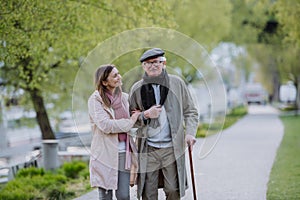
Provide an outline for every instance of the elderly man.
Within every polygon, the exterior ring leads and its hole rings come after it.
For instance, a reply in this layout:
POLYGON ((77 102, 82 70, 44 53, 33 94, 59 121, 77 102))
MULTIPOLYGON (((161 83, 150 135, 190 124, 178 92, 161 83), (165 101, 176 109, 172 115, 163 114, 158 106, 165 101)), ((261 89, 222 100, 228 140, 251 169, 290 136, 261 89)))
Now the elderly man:
POLYGON ((138 129, 137 134, 137 138, 139 157, 139 172, 137 180, 138 190, 138 198, 142 197, 143 200, 153 200, 158 199, 158 188, 163 187, 167 199, 174 200, 179 199, 185 195, 185 191, 187 187, 187 181, 185 161, 185 152, 186 144, 192 146, 195 142, 195 136, 198 124, 198 113, 193 101, 190 93, 184 81, 177 76, 168 74, 166 70, 166 59, 164 56, 165 52, 159 48, 154 48, 144 52, 140 59, 140 61, 145 72, 142 79, 133 85, 129 95, 130 109, 143 111, 137 123, 138 129))

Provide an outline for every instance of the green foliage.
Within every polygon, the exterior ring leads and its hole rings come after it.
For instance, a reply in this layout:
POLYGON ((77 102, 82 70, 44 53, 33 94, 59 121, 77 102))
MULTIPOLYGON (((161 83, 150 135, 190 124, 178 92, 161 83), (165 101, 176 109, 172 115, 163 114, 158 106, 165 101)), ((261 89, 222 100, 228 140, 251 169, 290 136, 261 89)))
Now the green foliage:
POLYGON ((88 179, 90 174, 89 173, 89 169, 90 168, 86 167, 84 169, 80 171, 79 175, 85 179, 88 179))
POLYGON ((289 81, 292 81, 296 86, 299 78, 300 81, 300 60, 296 58, 299 54, 300 56, 300 48, 297 48, 290 45, 284 45, 286 46, 282 47, 281 51, 277 58, 278 60, 279 71, 280 73, 282 82, 285 83, 289 81))
MULTIPOLYGON (((91 50, 99 43, 111 36, 125 30, 137 27, 159 25, 169 27, 174 26, 168 7, 163 1, 157 2, 142 0, 119 1, 118 3, 110 0, 100 1, 95 0, 87 1, 58 1, 36 0, 21 2, 17 0, 3 1, 0 6, 0 16, 2 23, 0 25, 0 59, 1 63, 0 78, 8 89, 9 85, 15 89, 22 88, 31 95, 33 106, 38 112, 42 106, 38 104, 36 97, 32 97, 33 94, 37 94, 44 98, 46 104, 51 103, 54 108, 51 113, 56 118, 62 111, 71 109, 71 99, 73 83, 80 63, 87 54, 91 50), (153 9, 154 5, 160 9, 153 9)), ((38 120, 40 126, 48 126, 48 113, 43 111, 38 120)), ((50 127, 41 127, 43 138, 50 138, 54 137, 50 127)), ((26 98, 31 97, 28 95, 24 95, 26 98)))
POLYGON ((10 120, 7 122, 9 127, 19 128, 21 127, 25 127, 34 128, 36 125, 36 119, 34 118, 29 118, 23 117, 18 119, 12 120, 10 120))
POLYGON ((276 11, 276 16, 281 26, 282 31, 284 34, 284 42, 290 43, 294 46, 299 49, 300 47, 300 26, 299 22, 300 10, 300 4, 299 0, 288 0, 290 1, 282 0, 277 0, 274 7, 276 11))
POLYGON ((296 114, 298 110, 296 105, 294 104, 282 104, 278 106, 279 109, 284 112, 287 111, 287 112, 291 111, 295 111, 296 114))
POLYGON ((46 199, 59 200, 72 199, 76 194, 76 190, 81 190, 79 191, 84 192, 91 188, 89 187, 80 185, 81 188, 70 189, 72 184, 78 185, 78 183, 82 184, 83 180, 87 181, 88 174, 88 170, 86 162, 77 161, 69 163, 65 163, 57 172, 45 171, 41 168, 27 168, 19 170, 15 178, 9 182, 1 188, 0 195, 0 200, 23 200, 46 199), (72 182, 68 180, 69 177, 72 178, 72 182))
POLYGON ((175 20, 178 25, 177 30, 189 36, 207 48, 210 49, 215 45, 220 42, 223 38, 229 34, 231 25, 231 11, 232 7, 229 0, 218 1, 214 0, 203 0, 199 1, 187 0, 182 1, 176 0, 170 1, 172 9, 175 14, 175 20))
POLYGON ((68 163, 64 163, 62 167, 63 170, 65 174, 68 178, 72 178, 73 179, 78 178, 80 171, 81 173, 84 169, 88 168, 87 167, 86 163, 85 163, 81 161, 73 161, 75 162, 68 163))
POLYGON ((230 113, 226 115, 225 121, 223 129, 225 129, 229 127, 235 123, 244 116, 248 113, 247 107, 245 106, 240 106, 233 108, 230 112, 230 113))
MULTIPOLYGON (((34 188, 32 186, 22 185, 21 188, 14 188, 2 190, 0 194, 0 200, 29 200, 42 199, 41 195, 40 197, 38 191, 34 188)), ((21 181, 20 184, 22 184, 21 181)))
POLYGON ((237 116, 240 117, 245 116, 243 115, 247 114, 248 111, 246 106, 240 106, 236 107, 232 109, 231 110, 229 114, 227 114, 227 117, 237 116))
POLYGON ((199 125, 197 130, 196 137, 206 137, 213 134, 216 134, 217 132, 222 130, 222 125, 219 123, 215 123, 207 124, 209 123, 204 123, 199 125))
POLYGON ((247 114, 247 107, 243 106, 239 106, 234 108, 226 115, 224 124, 221 120, 221 122, 216 119, 215 120, 215 121, 209 124, 208 123, 204 123, 199 125, 197 130, 196 137, 206 137, 210 135, 218 133, 218 132, 226 129, 231 126, 247 114))
POLYGON ((57 1, 35 0, 30 2, 8 1, 1 3, 1 16, 3 23, 1 23, 0 32, 2 46, 0 54, 4 65, 1 75, 9 84, 29 90, 36 88, 41 89, 45 87, 51 91, 59 91, 63 93, 71 90, 68 83, 73 82, 78 68, 80 58, 84 56, 100 42, 109 37, 124 30, 134 28, 145 25, 150 26, 155 24, 160 25, 172 26, 173 22, 167 20, 172 17, 167 11, 169 7, 162 2, 155 2, 155 6, 161 9, 153 9, 154 2, 145 0, 141 1, 134 0, 118 2, 116 5, 110 0, 100 2, 96 1, 66 1, 68 2, 57 1))
POLYGON ((60 65, 62 61, 65 61, 69 53, 65 45, 59 48, 58 45, 64 39, 69 36, 71 38, 68 30, 72 24, 72 19, 73 15, 69 13, 71 7, 70 5, 51 1, 33 1, 21 3, 17 1, 7 1, 1 5, 2 9, 1 16, 5 23, 1 23, 1 41, 4 41, 1 53, 1 59, 4 63, 3 71, 6 76, 5 79, 9 83, 17 87, 23 88, 26 90, 31 90, 35 88, 41 88, 43 82, 48 81, 47 76, 50 70, 60 65), (62 15, 58 16, 53 14, 55 10, 60 11, 62 15), (63 14, 63 12, 68 12, 68 14, 63 14))
POLYGON ((278 92, 281 82, 293 81, 296 86, 299 72, 300 74, 299 60, 296 55, 299 55, 300 43, 300 32, 298 20, 300 12, 300 2, 296 0, 287 1, 283 0, 274 1, 270 0, 264 0, 260 1, 252 0, 231 0, 233 8, 232 11, 232 27, 227 39, 236 43, 246 45, 247 48, 252 57, 257 60, 257 63, 253 62, 252 66, 256 66, 255 74, 257 74, 256 81, 262 82, 268 90, 270 94, 273 94, 275 100, 278 100, 278 92))
POLYGON ((62 179, 61 175, 48 175, 42 176, 39 175, 31 177, 20 177, 13 180, 7 183, 3 189, 0 194, 0 199, 37 199, 64 199, 62 198, 54 198, 58 196, 64 197, 66 195, 65 186, 62 182, 63 177, 62 179))
POLYGON ((276 158, 271 172, 270 177, 268 184, 267 199, 270 200, 300 199, 300 189, 299 191, 300 183, 300 161, 299 157, 300 145, 300 137, 299 132, 300 126, 299 122, 300 118, 299 116, 290 116, 286 117, 280 117, 284 125, 285 131, 281 144, 277 152, 276 158))
POLYGON ((257 0, 231 0, 232 5, 231 26, 231 31, 226 40, 233 41, 236 43, 243 44, 254 44, 259 42, 263 40, 262 37, 269 35, 265 31, 269 20, 271 19, 272 14, 270 9, 272 4, 271 1, 267 0, 255 1, 257 0))
MULTIPOLYGON (((250 77, 251 72, 253 72, 253 66, 256 61, 248 52, 245 54, 243 54, 233 58, 233 61, 240 73, 241 73, 241 70, 244 73, 246 81, 248 82, 250 77)), ((235 85, 231 83, 233 85, 237 87, 239 86, 240 82, 239 80, 239 82, 235 84, 235 85)), ((230 77, 230 74, 229 75, 230 77)))
POLYGON ((62 200, 66 199, 70 197, 74 197, 75 193, 73 192, 67 192, 65 186, 61 185, 49 185, 51 186, 47 187, 45 191, 46 195, 46 199, 51 200, 62 200))
MULTIPOLYGON (((266 0, 257 1, 255 0, 231 0, 233 8, 232 11, 232 23, 231 32, 226 40, 233 41, 234 43, 243 45, 247 50, 247 52, 251 55, 235 62, 249 76, 249 68, 255 75, 255 81, 260 82, 266 87, 271 94, 278 90, 279 84, 273 84, 275 79, 279 80, 278 63, 276 59, 280 50, 279 45, 281 42, 282 34, 279 29, 278 21, 275 15, 276 11, 273 9, 274 1, 266 0), (251 61, 251 63, 247 62, 251 61)), ((277 94, 274 94, 274 98, 277 99, 277 94)))
POLYGON ((37 168, 32 167, 28 168, 23 168, 19 170, 16 176, 16 178, 25 177, 31 177, 29 178, 36 176, 42 176, 46 173, 45 172, 43 168, 37 168))

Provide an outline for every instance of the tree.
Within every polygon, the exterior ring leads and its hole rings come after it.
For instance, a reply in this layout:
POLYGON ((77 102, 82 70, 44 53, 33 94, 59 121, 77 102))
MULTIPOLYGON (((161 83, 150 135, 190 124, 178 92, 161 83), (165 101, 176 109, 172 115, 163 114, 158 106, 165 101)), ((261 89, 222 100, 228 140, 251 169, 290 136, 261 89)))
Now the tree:
POLYGON ((282 0, 277 0, 275 3, 275 11, 277 19, 281 26, 282 30, 284 33, 284 42, 291 44, 293 44, 295 48, 299 49, 300 47, 300 25, 299 21, 300 11, 300 2, 297 0, 288 0, 290 1, 282 0))
POLYGON ((300 108, 300 62, 299 58, 300 50, 300 26, 299 22, 300 10, 300 2, 296 0, 285 1, 283 0, 277 0, 275 6, 276 16, 280 25, 281 30, 283 34, 282 47, 282 53, 279 58, 280 60, 280 65, 281 77, 286 81, 288 80, 293 82, 297 89, 297 98, 296 102, 297 108, 300 108))
POLYGON ((300 66, 298 57, 300 45, 300 24, 298 23, 300 14, 300 2, 296 0, 287 1, 283 0, 271 1, 273 0, 264 0, 260 1, 252 0, 231 0, 233 6, 232 21, 232 32, 228 38, 228 39, 237 43, 246 44, 250 53, 260 63, 261 75, 263 81, 273 85, 272 93, 275 100, 279 100, 279 87, 281 83, 288 80, 294 82, 298 89, 297 103, 300 108, 300 90, 298 86, 300 83, 300 79, 298 75, 300 74, 300 66))
POLYGON ((48 76, 51 71, 62 66, 66 66, 68 58, 71 58, 68 43, 63 47, 59 46, 70 36, 69 30, 72 26, 74 16, 61 13, 69 13, 72 8, 69 3, 66 5, 61 3, 53 2, 34 1, 30 2, 26 1, 25 2, 11 1, 2 4, 1 17, 4 23, 1 23, 1 39, 2 43, 1 54, 1 60, 5 63, 1 70, 1 75, 6 86, 11 85, 17 88, 21 88, 29 94, 34 108, 36 112, 37 121, 41 130, 43 139, 54 139, 55 137, 49 122, 49 119, 46 111, 45 104, 42 94, 44 84, 49 84, 48 76), (62 12, 57 15, 53 14, 58 10, 62 12))
POLYGON ((270 95, 272 96, 272 100, 278 101, 279 99, 279 90, 281 82, 280 75, 278 57, 280 49, 278 48, 274 48, 274 45, 258 44, 254 44, 252 45, 248 45, 248 49, 250 54, 256 59, 259 64, 259 69, 257 69, 258 75, 257 80, 263 84, 268 90, 270 95))
POLYGON ((255 0, 230 0, 232 5, 231 14, 231 28, 230 33, 223 40, 235 42, 237 44, 247 45, 248 44, 256 44, 260 42, 260 36, 267 24, 269 19, 269 10, 270 4, 269 0, 263 0, 259 1, 255 0))
POLYGON ((294 45, 290 44, 283 46, 281 54, 277 57, 279 64, 279 70, 281 77, 282 82, 286 83, 292 81, 295 86, 297 90, 296 102, 295 103, 297 108, 300 108, 300 61, 298 57, 300 54, 300 48, 294 47, 294 45))
POLYGON ((182 1, 174 0, 170 1, 177 25, 176 30, 186 34, 192 38, 197 41, 202 45, 209 51, 220 42, 223 38, 229 34, 231 25, 231 11, 232 7, 229 0, 218 1, 216 0, 204 0, 198 1, 186 0, 182 1))
POLYGON ((272 85, 273 87, 269 90, 273 96, 273 99, 278 100, 279 96, 280 78, 278 67, 278 61, 276 55, 281 51, 280 44, 282 35, 280 33, 278 23, 273 10, 274 1, 268 0, 256 1, 258 0, 230 0, 233 6, 232 13, 232 30, 227 40, 232 41, 238 44, 243 44, 254 59, 256 59, 260 70, 255 71, 262 73, 260 81, 266 86, 272 85))
POLYGON ((114 34, 124 30, 141 26, 156 24, 170 26, 173 24, 168 21, 171 17, 160 13, 168 13, 168 7, 161 2, 155 3, 155 7, 159 6, 159 9, 153 9, 155 2, 143 0, 132 0, 124 2, 104 1, 90 0, 92 1, 52 1, 42 0, 24 1, 12 0, 10 1, 1 2, 0 19, 1 17, 0 34, 1 45, 0 56, 0 60, 3 64, 0 76, 2 80, 2 84, 16 88, 22 88, 30 97, 34 108, 37 114, 36 116, 38 124, 41 130, 43 139, 56 139, 49 121, 47 110, 45 106, 45 94, 50 94, 50 98, 54 93, 60 95, 70 94, 72 81, 74 78, 80 62, 86 54, 100 42, 114 34))

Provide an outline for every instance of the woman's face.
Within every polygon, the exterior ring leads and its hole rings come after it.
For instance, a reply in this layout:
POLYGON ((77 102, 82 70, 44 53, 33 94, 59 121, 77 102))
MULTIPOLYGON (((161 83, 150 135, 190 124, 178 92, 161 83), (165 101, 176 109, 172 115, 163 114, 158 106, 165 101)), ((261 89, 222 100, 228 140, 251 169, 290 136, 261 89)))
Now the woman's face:
POLYGON ((116 88, 122 85, 122 77, 119 73, 117 69, 114 67, 107 78, 107 80, 105 81, 103 81, 103 85, 107 87, 108 90, 112 91, 116 88))

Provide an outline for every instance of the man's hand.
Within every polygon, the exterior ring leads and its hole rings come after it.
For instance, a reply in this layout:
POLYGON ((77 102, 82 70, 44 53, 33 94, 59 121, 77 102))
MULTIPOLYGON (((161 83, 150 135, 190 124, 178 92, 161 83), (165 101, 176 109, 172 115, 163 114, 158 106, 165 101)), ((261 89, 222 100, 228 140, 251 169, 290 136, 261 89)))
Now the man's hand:
POLYGON ((196 140, 194 136, 186 134, 188 135, 185 136, 185 140, 187 144, 191 149, 192 151, 193 147, 193 146, 196 142, 196 140))
POLYGON ((162 110, 161 106, 159 105, 155 105, 153 106, 147 110, 145 111, 144 112, 144 117, 147 118, 158 118, 162 110))

